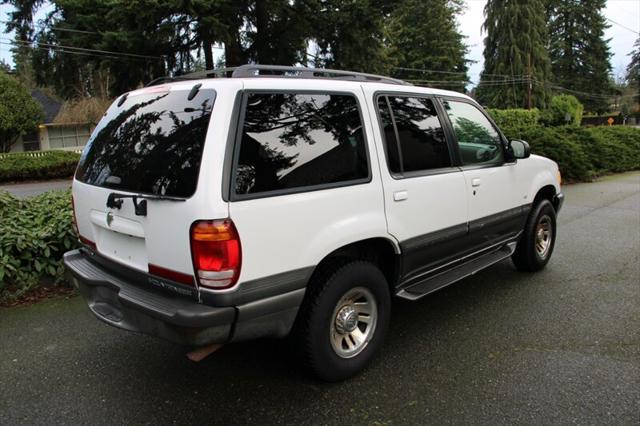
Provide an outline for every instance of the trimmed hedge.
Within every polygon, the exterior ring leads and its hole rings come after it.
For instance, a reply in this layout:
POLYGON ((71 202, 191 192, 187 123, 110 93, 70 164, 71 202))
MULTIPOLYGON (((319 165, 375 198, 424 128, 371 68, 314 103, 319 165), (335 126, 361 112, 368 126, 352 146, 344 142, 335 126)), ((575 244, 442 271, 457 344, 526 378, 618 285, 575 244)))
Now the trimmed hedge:
POLYGON ((552 159, 558 163, 564 178, 570 181, 587 181, 604 174, 640 169, 640 129, 626 126, 578 127, 582 114, 581 104, 571 96, 556 96, 554 107, 546 111, 518 109, 508 109, 504 110, 492 109, 487 110, 508 139, 523 139, 531 145, 532 153, 542 155, 552 159), (571 115, 573 125, 553 125, 564 121, 566 112, 571 115))
POLYGON ((39 180, 59 178, 65 178, 73 176, 81 154, 68 151, 53 151, 17 153, 0 154, 0 182, 31 180, 39 180))
POLYGON ((525 110, 527 109, 506 109, 502 110, 496 109, 489 109, 487 110, 498 126, 505 134, 510 139, 517 139, 519 134, 525 130, 538 125, 541 117, 541 112, 537 109, 525 110))
POLYGON ((586 181, 603 174, 615 172, 621 172, 640 169, 640 129, 623 126, 614 126, 587 128, 574 126, 547 127, 536 126, 524 130, 513 137, 525 140, 531 145, 532 153, 542 155, 552 159, 558 163, 563 177, 570 181, 586 181))
POLYGON ((56 284, 62 281, 64 269, 62 262, 63 253, 77 246, 77 238, 72 225, 71 191, 48 192, 25 200, 18 200, 6 192, 0 192, 0 300, 9 300, 18 297, 28 290, 46 281, 56 284))

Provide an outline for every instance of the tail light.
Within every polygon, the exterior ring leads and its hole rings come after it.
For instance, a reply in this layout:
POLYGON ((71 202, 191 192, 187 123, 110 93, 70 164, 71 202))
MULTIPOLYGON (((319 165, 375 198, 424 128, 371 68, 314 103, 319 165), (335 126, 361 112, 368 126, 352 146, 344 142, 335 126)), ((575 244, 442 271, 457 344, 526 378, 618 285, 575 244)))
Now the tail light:
POLYGON ((72 194, 71 200, 73 215, 73 228, 80 242, 86 246, 90 247, 93 251, 97 251, 97 247, 95 243, 92 241, 82 236, 79 232, 76 215, 75 202, 72 194))
POLYGON ((71 196, 71 200, 73 215, 73 228, 77 236, 78 235, 79 237, 79 233, 78 229, 76 216, 75 203, 73 195, 71 196))
POLYGON ((240 273, 241 263, 241 248, 239 236, 233 223, 229 218, 224 220, 202 221, 195 222, 191 228, 191 246, 192 256, 196 277, 200 286, 215 289, 227 289, 236 284, 240 273))

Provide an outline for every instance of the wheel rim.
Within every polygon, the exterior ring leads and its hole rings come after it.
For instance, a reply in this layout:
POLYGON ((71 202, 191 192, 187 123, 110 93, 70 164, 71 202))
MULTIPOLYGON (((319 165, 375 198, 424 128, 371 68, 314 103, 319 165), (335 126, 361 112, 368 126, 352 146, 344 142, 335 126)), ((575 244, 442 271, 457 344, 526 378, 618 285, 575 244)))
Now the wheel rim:
POLYGON ((548 256, 552 243, 553 231, 551 219, 548 215, 543 215, 540 219, 536 227, 535 241, 535 245, 536 251, 540 258, 544 259, 548 256))
POLYGON ((330 339, 333 350, 340 358, 351 358, 362 352, 373 336, 376 327, 377 319, 377 306, 376 301, 372 293, 367 289, 363 287, 356 287, 344 294, 336 305, 330 320, 330 339))

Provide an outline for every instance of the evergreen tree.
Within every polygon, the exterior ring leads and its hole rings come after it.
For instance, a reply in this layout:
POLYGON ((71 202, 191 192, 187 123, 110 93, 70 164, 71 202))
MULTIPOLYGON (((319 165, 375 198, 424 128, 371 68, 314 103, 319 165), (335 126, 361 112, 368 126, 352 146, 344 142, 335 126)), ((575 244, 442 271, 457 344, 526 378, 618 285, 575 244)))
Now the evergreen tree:
POLYGON ((311 24, 313 29, 310 34, 318 49, 311 63, 317 67, 336 68, 364 72, 384 72, 383 36, 384 20, 392 9, 396 1, 390 0, 316 0, 311 8, 311 24))
POLYGON ((5 28, 5 33, 15 32, 12 50, 15 67, 16 76, 19 81, 28 88, 32 88, 34 84, 34 73, 31 64, 31 50, 29 46, 33 36, 33 16, 35 12, 42 4, 45 0, 0 0, 0 5, 12 6, 13 10, 8 15, 10 19, 5 28))
POLYGON ((608 96, 612 94, 613 88, 611 84, 611 66, 609 60, 611 56, 608 44, 604 37, 604 32, 608 26, 602 11, 606 4, 606 0, 553 0, 549 2, 550 7, 549 18, 549 49, 554 81, 561 87, 571 90, 584 105, 586 110, 602 113, 607 111, 611 100, 608 96))
POLYGON ((549 90, 547 83, 550 77, 550 63, 547 48, 547 33, 545 15, 545 2, 541 0, 488 0, 484 10, 485 18, 483 29, 487 34, 484 43, 484 65, 476 95, 481 103, 490 107, 513 108, 544 107, 549 99, 549 90))
POLYGON ((628 65, 626 71, 626 81, 628 85, 634 89, 632 96, 635 98, 633 104, 637 104, 640 108, 640 36, 634 44, 635 50, 630 53, 631 61, 628 65))
POLYGON ((464 5, 463 0, 404 0, 398 6, 387 21, 385 34, 387 63, 392 74, 404 79, 413 80, 418 84, 460 91, 464 91, 468 80, 468 62, 465 58, 467 49, 463 41, 464 38, 458 30, 456 20, 456 14, 460 13, 464 5), (433 70, 433 72, 414 71, 409 69, 433 70))

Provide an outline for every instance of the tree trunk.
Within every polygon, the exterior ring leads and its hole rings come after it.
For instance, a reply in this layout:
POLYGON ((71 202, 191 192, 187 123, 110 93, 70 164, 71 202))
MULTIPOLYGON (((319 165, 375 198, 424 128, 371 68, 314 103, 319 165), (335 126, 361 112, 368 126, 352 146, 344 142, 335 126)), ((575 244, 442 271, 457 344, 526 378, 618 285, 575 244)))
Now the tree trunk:
POLYGON ((235 38, 225 42, 225 67, 232 67, 242 65, 246 63, 240 44, 235 38))
POLYGON ((203 38, 202 45, 203 43, 203 48, 205 60, 205 69, 208 70, 212 70, 214 67, 212 51, 212 46, 211 42, 207 38, 203 38))
POLYGON ((269 17, 266 2, 262 1, 257 1, 255 6, 256 22, 255 59, 256 63, 266 63, 271 62, 267 59, 269 55, 267 39, 269 33, 268 23, 269 17))

